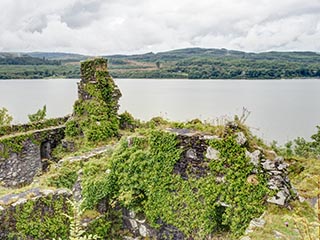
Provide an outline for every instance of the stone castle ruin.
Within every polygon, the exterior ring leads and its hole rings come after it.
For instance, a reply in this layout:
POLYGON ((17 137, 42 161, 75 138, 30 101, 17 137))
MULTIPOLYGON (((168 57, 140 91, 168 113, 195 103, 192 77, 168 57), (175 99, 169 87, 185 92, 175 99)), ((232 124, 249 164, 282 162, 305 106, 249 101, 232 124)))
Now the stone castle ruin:
MULTIPOLYGON (((121 94, 107 70, 107 61, 104 59, 96 59, 92 61, 86 61, 81 64, 81 80, 78 84, 78 91, 79 99, 75 104, 74 111, 71 117, 69 116, 61 118, 44 120, 43 122, 0 127, 0 180, 6 187, 19 187, 31 183, 35 176, 45 170, 48 165, 47 161, 52 159, 51 152, 66 136, 65 132, 73 137, 79 135, 93 141, 111 137, 117 135, 119 126, 117 111, 119 107, 118 102, 121 94), (99 138, 94 140, 93 133, 100 132, 99 138)), ((69 147, 67 140, 62 143, 69 147)))
MULTIPOLYGON (((46 170, 50 161, 90 161, 90 158, 95 157, 108 150, 108 148, 101 148, 85 156, 80 156, 62 160, 52 158, 52 152, 60 143, 70 150, 74 149, 72 138, 80 138, 88 142, 100 142, 112 137, 119 137, 119 128, 118 101, 121 96, 120 91, 107 71, 107 61, 100 58, 81 62, 81 80, 78 85, 79 98, 74 105, 74 110, 71 116, 55 119, 51 119, 38 123, 15 126, 9 126, 0 127, 0 183, 9 189, 25 186, 33 182, 35 176, 40 175, 46 170)), ((72 194, 77 198, 81 197, 81 181, 77 181, 73 188, 74 192, 64 189, 44 189, 36 188, 15 194, 0 195, 0 239, 8 239, 13 232, 19 232, 19 226, 18 222, 23 220, 27 227, 28 217, 44 214, 39 221, 52 218, 59 219, 60 223, 67 221, 61 211, 68 212, 66 198, 72 198, 72 194), (28 207, 28 211, 24 213, 27 219, 22 219, 17 213, 28 207), (56 201, 58 205, 50 204, 56 201)), ((249 146, 247 137, 241 132, 236 124, 230 123, 226 128, 235 139, 238 145, 244 149, 248 165, 253 169, 247 177, 247 184, 252 185, 259 184, 258 175, 263 175, 266 179, 266 186, 276 194, 266 199, 267 202, 281 206, 287 206, 294 197, 294 193, 288 177, 287 166, 282 157, 277 156, 274 152, 262 148, 258 146, 249 146)), ((207 142, 215 139, 219 140, 218 136, 210 135, 186 129, 168 129, 164 131, 176 136, 178 143, 177 147, 181 150, 180 159, 175 163, 172 174, 180 176, 184 180, 205 178, 210 176, 210 164, 221 161, 220 150, 210 146, 207 142)), ((159 220, 160 227, 156 229, 151 227, 143 214, 134 212, 132 209, 118 208, 122 215, 122 228, 130 232, 132 237, 127 239, 149 238, 162 239, 189 239, 176 227, 159 220)), ((215 178, 216 184, 224 184, 226 180, 223 174, 218 174, 215 178)), ((218 203, 224 208, 229 208, 228 204, 222 201, 218 203)), ((133 138, 127 138, 129 148, 133 138)), ((77 179, 82 179, 80 171, 77 179)), ((24 239, 34 239, 31 235, 24 239)))

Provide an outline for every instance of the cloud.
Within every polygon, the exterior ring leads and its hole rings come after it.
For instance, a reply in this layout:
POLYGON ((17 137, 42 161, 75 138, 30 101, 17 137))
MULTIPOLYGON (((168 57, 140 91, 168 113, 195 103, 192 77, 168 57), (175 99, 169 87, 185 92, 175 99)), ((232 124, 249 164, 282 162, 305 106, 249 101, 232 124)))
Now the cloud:
POLYGON ((196 1, 186 0, 164 0, 160 1, 144 0, 57 0, 53 1, 33 0, 1 0, 0 8, 4 10, 0 17, 0 51, 63 51, 97 55, 102 54, 155 52, 178 48, 199 46, 198 47, 226 48, 249 51, 292 50, 303 50, 320 51, 320 0, 314 0, 254 0, 200 0, 196 1))

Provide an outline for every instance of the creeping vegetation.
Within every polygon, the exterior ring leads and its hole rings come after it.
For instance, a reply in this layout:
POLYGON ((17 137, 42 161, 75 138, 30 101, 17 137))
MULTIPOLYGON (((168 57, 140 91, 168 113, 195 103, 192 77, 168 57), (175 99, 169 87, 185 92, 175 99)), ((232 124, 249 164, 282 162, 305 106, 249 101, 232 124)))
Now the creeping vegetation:
POLYGON ((118 135, 119 127, 119 121, 117 113, 119 107, 118 102, 121 94, 107 70, 107 61, 103 58, 90 60, 81 63, 82 80, 79 84, 80 99, 75 102, 74 107, 74 118, 67 122, 66 127, 66 133, 67 137, 84 136, 87 142, 99 142, 107 140, 118 135))
MULTIPOLYGON (((75 102, 73 116, 66 122, 65 132, 63 130, 66 119, 47 120, 19 126, 0 126, 0 159, 6 159, 11 152, 20 152, 27 140, 40 146, 46 132, 32 131, 40 126, 50 129, 56 123, 61 131, 54 135, 62 139, 65 133, 66 137, 61 144, 53 151, 54 160, 65 159, 53 164, 27 188, 66 188, 74 191, 74 200, 80 200, 77 205, 73 205, 60 195, 55 195, 6 203, 6 209, 0 207, 0 238, 3 230, 10 239, 96 239, 98 236, 103 239, 121 239, 126 234, 123 228, 128 227, 133 235, 147 236, 150 229, 151 238, 155 233, 158 239, 176 238, 177 234, 188 239, 211 239, 220 235, 233 239, 243 235, 251 220, 263 215, 266 221, 265 228, 246 234, 255 239, 271 239, 276 234, 294 239, 303 238, 312 238, 315 232, 310 226, 317 226, 315 211, 306 203, 290 201, 295 195, 287 175, 287 164, 259 139, 252 136, 249 130, 243 123, 247 116, 235 117, 235 121, 216 126, 195 119, 185 123, 172 122, 156 117, 144 124, 136 120, 127 112, 118 115, 118 101, 121 94, 108 72, 106 59, 99 58, 81 63, 82 80, 79 84, 79 100, 75 102), (122 139, 113 146, 106 144, 122 135, 122 139), (290 207, 281 209, 266 203, 268 202, 290 207), (144 228, 153 227, 142 231, 137 222, 145 224, 144 228), (64 158, 71 152, 79 157, 64 158), (82 230, 82 222, 88 227, 82 230), (288 209, 293 206, 294 212, 288 209), (127 219, 131 224, 126 226, 127 219)), ((319 193, 317 186, 319 167, 318 162, 320 135, 318 130, 310 142, 300 139, 296 140, 294 147, 289 142, 285 148, 275 148, 289 158, 289 170, 294 183, 301 196, 313 200, 319 193), (313 160, 305 158, 312 156, 313 160)), ((41 120, 45 115, 45 107, 31 118, 41 120)))
POLYGON ((262 214, 265 209, 265 200, 268 193, 265 176, 258 175, 259 184, 251 184, 246 181, 253 168, 246 157, 245 148, 237 144, 232 136, 219 140, 208 140, 209 145, 220 151, 221 155, 219 161, 209 161, 209 169, 206 176, 198 177, 191 174, 185 180, 181 175, 173 173, 177 163, 181 158, 182 150, 179 146, 179 141, 176 135, 165 131, 153 130, 142 136, 137 136, 127 140, 123 139, 111 157, 110 172, 91 179, 84 186, 84 194, 87 207, 92 208, 101 200, 107 198, 112 202, 117 201, 123 206, 134 211, 144 213, 151 226, 158 228, 160 220, 177 228, 187 236, 201 239, 215 232, 230 231, 234 237, 241 235, 251 219, 262 214), (224 175, 225 183, 217 183, 217 176, 224 175))
POLYGON ((0 215, 1 220, 0 223, 0 228, 2 233, 8 233, 8 239, 50 239, 60 237, 64 239, 68 236, 68 227, 69 219, 65 215, 66 213, 70 213, 71 207, 63 196, 56 196, 50 195, 46 198, 42 198, 31 200, 20 206, 17 206, 15 211, 9 211, 7 215, 0 215), (14 225, 7 223, 14 222, 14 225))
POLYGON ((10 125, 10 123, 11 123, 13 119, 11 115, 9 114, 7 109, 5 108, 0 108, 0 126, 6 125, 10 125))
POLYGON ((41 121, 45 119, 47 113, 46 106, 45 104, 42 109, 39 109, 36 113, 32 114, 29 114, 28 116, 29 120, 32 124, 32 122, 37 122, 41 121))

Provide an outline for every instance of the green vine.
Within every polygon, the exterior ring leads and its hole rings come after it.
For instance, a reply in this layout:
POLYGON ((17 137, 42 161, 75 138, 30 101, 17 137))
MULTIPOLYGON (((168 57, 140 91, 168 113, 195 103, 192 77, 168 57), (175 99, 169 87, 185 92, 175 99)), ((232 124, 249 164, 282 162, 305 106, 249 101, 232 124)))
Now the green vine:
POLYGON ((247 181, 248 176, 252 173, 253 168, 245 154, 245 147, 239 146, 231 135, 221 140, 209 140, 207 144, 221 152, 219 161, 210 160, 208 175, 203 177, 189 176, 187 180, 183 179, 179 174, 174 174, 174 166, 180 160, 182 151, 179 147, 179 141, 174 134, 157 130, 153 130, 145 136, 134 137, 128 141, 123 139, 111 159, 110 174, 87 182, 84 190, 88 206, 93 208, 98 202, 105 198, 110 199, 110 203, 117 201, 123 206, 134 211, 144 213, 151 226, 158 227, 160 219, 167 224, 175 226, 187 236, 197 239, 201 239, 213 233, 224 231, 231 232, 234 237, 240 236, 252 218, 259 216, 265 209, 265 200, 268 193, 265 176, 261 174, 257 174, 258 184, 252 184, 247 181), (217 177, 223 175, 225 179, 224 183, 217 182, 217 177))
POLYGON ((67 129, 66 133, 67 137, 75 137, 80 135, 84 135, 85 139, 90 142, 99 142, 107 140, 118 135, 119 129, 119 119, 117 112, 119 107, 118 102, 121 94, 107 70, 107 60, 98 58, 99 59, 89 60, 81 63, 82 80, 79 85, 79 88, 82 93, 81 97, 74 105, 74 119, 67 123, 67 129))
POLYGON ((42 121, 34 122, 26 124, 16 125, 10 125, 0 126, 0 137, 16 133, 21 133, 34 130, 40 130, 46 128, 62 125, 68 120, 69 116, 65 116, 67 117, 56 118, 48 119, 42 121))
MULTIPOLYGON (((1 226, 1 229, 8 232, 8 239, 50 239, 60 237, 66 239, 68 235, 69 226, 69 219, 64 215, 71 212, 71 209, 64 196, 53 196, 51 195, 46 198, 41 198, 34 200, 29 200, 25 203, 16 207, 15 211, 11 212, 12 216, 10 217, 14 218, 15 226, 1 226)), ((4 223, 0 225, 6 224, 4 223)))

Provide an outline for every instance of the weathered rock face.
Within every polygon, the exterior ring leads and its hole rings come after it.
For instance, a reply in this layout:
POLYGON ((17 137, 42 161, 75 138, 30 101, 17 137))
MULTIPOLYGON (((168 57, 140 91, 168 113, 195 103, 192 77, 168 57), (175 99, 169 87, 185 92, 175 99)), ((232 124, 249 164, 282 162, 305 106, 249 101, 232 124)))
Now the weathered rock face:
MULTIPOLYGON (((64 137, 64 126, 42 130, 37 130, 27 135, 20 134, 16 136, 8 137, 10 144, 14 144, 18 146, 15 150, 6 142, 0 142, 0 180, 6 187, 18 187, 32 182, 34 176, 42 172, 48 166, 47 160, 51 158, 51 152, 59 143, 64 137)), ((5 140, 5 137, 1 138, 5 140)))
POLYGON ((26 140, 24 144, 22 151, 18 153, 11 152, 9 158, 5 159, 0 162, 0 180, 7 186, 17 186, 31 182, 36 174, 42 171, 42 164, 40 154, 40 147, 32 142, 31 140, 26 140))
POLYGON ((155 229, 151 227, 150 226, 147 222, 146 218, 142 215, 140 214, 136 214, 135 212, 127 210, 128 209, 123 209, 122 215, 123 217, 123 225, 124 229, 128 229, 132 233, 134 237, 138 239, 141 237, 145 238, 146 237, 150 237, 156 239, 168 239, 181 240, 185 239, 185 237, 183 233, 173 226, 169 225, 165 223, 160 220, 159 223, 160 227, 159 229, 155 229))
POLYGON ((208 162, 205 157, 207 155, 212 158, 215 158, 217 154, 214 149, 208 147, 206 141, 209 137, 207 136, 200 135, 187 130, 182 131, 178 129, 170 129, 169 131, 177 134, 180 143, 179 146, 183 151, 181 159, 176 164, 174 170, 174 174, 180 174, 183 179, 188 179, 188 176, 201 177, 207 175, 208 169, 208 162))

